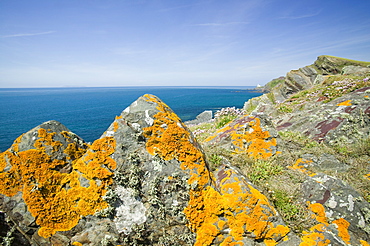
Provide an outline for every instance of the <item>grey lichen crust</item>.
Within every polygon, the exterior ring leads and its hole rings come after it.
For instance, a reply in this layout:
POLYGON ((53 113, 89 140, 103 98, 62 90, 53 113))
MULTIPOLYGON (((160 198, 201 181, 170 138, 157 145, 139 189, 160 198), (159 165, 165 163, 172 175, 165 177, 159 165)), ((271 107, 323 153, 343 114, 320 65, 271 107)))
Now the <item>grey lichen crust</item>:
POLYGON ((134 224, 139 225, 143 224, 146 220, 146 209, 143 204, 143 203, 136 199, 135 199, 134 195, 133 190, 129 188, 125 188, 121 186, 117 186, 115 189, 115 193, 118 193, 120 205, 116 209, 116 215, 114 219, 114 222, 119 233, 123 233, 127 235, 132 231, 132 227, 134 224))
POLYGON ((302 185, 303 196, 305 200, 314 203, 321 203, 325 208, 326 217, 331 221, 341 218, 345 218, 350 224, 348 230, 359 238, 366 238, 366 234, 370 234, 370 207, 369 203, 365 201, 363 197, 351 187, 339 179, 328 175, 320 173, 312 177, 307 177, 307 180, 302 185))

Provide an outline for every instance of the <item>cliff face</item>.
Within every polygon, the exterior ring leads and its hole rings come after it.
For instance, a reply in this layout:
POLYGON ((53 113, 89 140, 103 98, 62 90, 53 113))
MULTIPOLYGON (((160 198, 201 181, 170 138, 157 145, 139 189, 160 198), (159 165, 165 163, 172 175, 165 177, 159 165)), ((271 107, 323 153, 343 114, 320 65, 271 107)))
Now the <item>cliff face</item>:
POLYGON ((266 92, 272 93, 276 101, 281 102, 288 98, 293 94, 303 90, 309 89, 315 85, 320 84, 329 76, 340 75, 349 75, 362 76, 370 73, 370 62, 363 62, 357 61, 336 57, 323 55, 318 57, 316 61, 311 65, 307 66, 288 72, 285 77, 281 77, 268 83, 264 87, 266 92))
MULTIPOLYGON (((361 66, 361 74, 354 77, 337 77, 333 72, 353 70, 353 63, 339 66, 334 58, 320 57, 314 65, 289 73, 285 80, 275 84, 271 91, 279 91, 284 101, 278 102, 268 93, 252 101, 259 102, 251 114, 239 115, 236 119, 219 129, 215 129, 202 139, 192 132, 166 104, 153 95, 145 95, 136 100, 117 117, 99 139, 89 145, 59 122, 53 121, 46 122, 17 138, 11 147, 0 155, 0 241, 6 245, 268 245, 370 245, 370 195, 369 142, 362 141, 360 146, 351 144, 369 138, 370 92, 369 79, 361 66), (334 145, 340 142, 349 143, 346 155, 339 154, 328 147, 326 143, 334 145), (328 70, 333 74, 327 78, 323 77, 328 70), (296 89, 302 94, 292 94, 296 89)), ((197 127, 205 132, 217 124, 207 122, 197 127)))

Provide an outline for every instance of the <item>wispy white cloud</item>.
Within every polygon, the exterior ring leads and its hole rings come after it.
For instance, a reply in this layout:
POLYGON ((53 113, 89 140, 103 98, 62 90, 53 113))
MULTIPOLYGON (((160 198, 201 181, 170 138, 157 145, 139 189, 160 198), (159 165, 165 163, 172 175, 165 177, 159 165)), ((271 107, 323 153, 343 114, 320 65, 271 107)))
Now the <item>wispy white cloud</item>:
POLYGON ((34 36, 45 35, 57 32, 55 31, 48 31, 46 32, 30 33, 22 33, 6 35, 1 35, 0 38, 10 38, 21 37, 34 36))
POLYGON ((206 23, 194 24, 191 26, 209 26, 218 27, 223 26, 240 25, 245 25, 250 23, 248 22, 225 22, 223 23, 206 23))
POLYGON ((305 14, 297 15, 285 15, 278 18, 280 19, 289 19, 293 20, 297 19, 301 19, 313 17, 319 15, 322 11, 322 9, 319 10, 315 12, 305 14))
POLYGON ((197 4, 192 4, 180 5, 172 7, 160 9, 159 12, 165 12, 175 10, 186 8, 193 7, 201 4, 203 3, 195 3, 197 4))

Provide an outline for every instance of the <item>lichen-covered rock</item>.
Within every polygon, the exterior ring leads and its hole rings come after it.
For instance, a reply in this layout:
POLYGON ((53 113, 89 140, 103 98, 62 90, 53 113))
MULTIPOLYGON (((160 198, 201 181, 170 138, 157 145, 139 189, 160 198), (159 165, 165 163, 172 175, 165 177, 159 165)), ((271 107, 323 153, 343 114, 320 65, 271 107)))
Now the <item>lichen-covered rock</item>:
POLYGON ((306 245, 314 245, 319 242, 335 245, 368 245, 362 243, 370 240, 369 228, 370 223, 370 204, 356 191, 351 187, 343 182, 339 179, 322 173, 316 173, 308 170, 308 168, 314 168, 320 170, 324 170, 328 168, 322 166, 323 162, 330 161, 329 168, 334 161, 338 166, 339 171, 342 164, 329 155, 325 155, 319 158, 310 155, 306 155, 299 159, 291 168, 307 174, 306 181, 302 183, 301 187, 303 200, 308 203, 309 209, 315 214, 315 218, 317 222, 315 226, 311 228, 308 232, 304 232, 303 241, 307 243, 312 243, 306 245))
MULTIPOLYGON (((86 151, 87 146, 83 140, 56 121, 48 121, 20 136, 8 150, 0 154, 0 192, 2 200, 1 208, 13 221, 19 225, 19 230, 30 237, 31 241, 35 241, 48 246, 47 240, 35 238, 36 230, 41 236, 49 237, 57 231, 66 231, 74 227, 78 222, 80 209, 79 205, 88 198, 84 197, 89 194, 86 190, 91 191, 79 185, 79 173, 73 169, 74 162, 86 151)), ((93 205, 99 206, 99 202, 93 205)))
POLYGON ((305 245, 320 245, 319 243, 326 245, 368 245, 370 237, 369 229, 370 221, 370 204, 353 188, 339 179, 332 176, 321 173, 319 171, 334 170, 341 172, 348 169, 348 165, 340 162, 331 155, 327 154, 317 157, 311 154, 306 154, 297 160, 295 164, 289 168, 299 171, 307 175, 306 179, 301 185, 301 191, 303 202, 307 203, 309 209, 313 212, 316 222, 314 226, 304 233, 302 239, 305 245))
POLYGON ((358 139, 366 138, 370 136, 370 128, 368 127, 370 123, 370 102, 369 98, 370 94, 370 87, 364 87, 333 100, 327 103, 317 102, 311 102, 310 107, 294 112, 275 117, 273 121, 278 131, 297 131, 303 133, 314 140, 327 142, 332 144, 338 142, 354 142, 358 139))
POLYGON ((317 172, 330 171, 335 171, 342 172, 347 170, 351 167, 348 164, 340 162, 339 160, 335 158, 335 156, 328 154, 324 154, 318 157, 314 155, 310 154, 304 154, 301 158, 297 160, 295 164, 291 167, 289 168, 296 169, 297 169, 305 173, 308 173, 307 168, 313 169, 317 172))
POLYGON ((263 245, 296 245, 300 241, 298 237, 292 233, 272 206, 266 197, 243 175, 235 168, 226 164, 214 172, 216 189, 220 192, 219 197, 212 202, 210 202, 213 210, 218 212, 213 213, 213 218, 204 220, 213 226, 223 233, 216 238, 216 242, 223 243, 241 243, 241 245, 255 245, 258 241, 263 245), (219 215, 216 220, 214 215, 219 215))
POLYGON ((262 115, 244 115, 234 120, 221 129, 217 130, 216 134, 211 136, 205 140, 205 144, 216 145, 235 152, 238 153, 245 152, 251 157, 258 159, 266 159, 276 154, 277 152, 277 141, 278 135, 270 120, 265 115, 261 114, 262 115))
POLYGON ((341 225, 345 226, 346 234, 349 234, 342 240, 349 242, 353 245, 359 245, 359 240, 370 241, 370 204, 357 192, 351 187, 343 183, 340 179, 324 174, 318 173, 309 178, 302 184, 303 198, 312 204, 321 204, 324 211, 325 218, 328 223, 336 223, 339 232, 341 225))

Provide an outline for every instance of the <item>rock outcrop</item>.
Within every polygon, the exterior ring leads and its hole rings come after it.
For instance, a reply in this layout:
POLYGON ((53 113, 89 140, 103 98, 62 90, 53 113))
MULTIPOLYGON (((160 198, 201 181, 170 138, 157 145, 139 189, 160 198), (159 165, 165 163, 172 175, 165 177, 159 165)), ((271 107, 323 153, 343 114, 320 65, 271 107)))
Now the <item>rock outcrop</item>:
POLYGON ((336 57, 323 55, 318 57, 316 61, 311 65, 300 68, 296 70, 292 70, 287 73, 286 76, 275 79, 268 83, 263 87, 265 93, 269 93, 268 98, 271 99, 267 101, 265 97, 258 98, 254 98, 244 104, 244 108, 247 109, 252 107, 256 112, 261 112, 266 110, 266 108, 272 107, 276 103, 280 103, 299 91, 305 90, 323 82, 327 78, 334 75, 341 75, 339 74, 360 76, 370 73, 369 63, 357 61, 336 57))
POLYGON ((311 102, 305 107, 295 111, 275 117, 274 122, 278 131, 300 131, 314 140, 335 143, 339 141, 354 142, 358 139, 366 138, 370 136, 370 131, 369 127, 370 121, 370 102, 369 98, 370 94, 370 86, 359 89, 335 99, 327 103, 324 103, 321 98, 313 97, 311 102))
POLYGON ((368 125, 370 121, 370 102, 369 98, 370 88, 370 70, 365 65, 370 63, 360 62, 327 56, 320 56, 313 65, 288 72, 286 78, 271 89, 269 93, 265 94, 260 97, 254 98, 245 103, 244 109, 253 113, 263 113, 270 117, 278 131, 299 131, 316 140, 334 143, 343 139, 348 142, 353 142, 357 139, 366 138, 370 134, 368 125), (352 71, 351 76, 341 75, 352 71), (356 63, 356 69, 352 69, 356 63))

